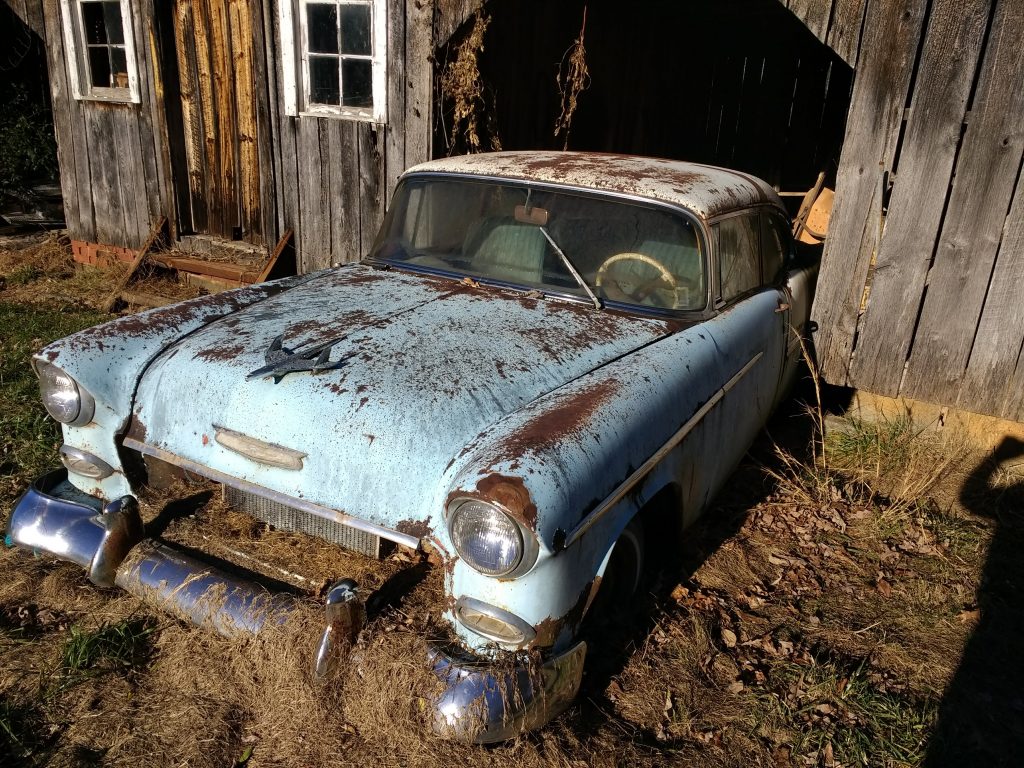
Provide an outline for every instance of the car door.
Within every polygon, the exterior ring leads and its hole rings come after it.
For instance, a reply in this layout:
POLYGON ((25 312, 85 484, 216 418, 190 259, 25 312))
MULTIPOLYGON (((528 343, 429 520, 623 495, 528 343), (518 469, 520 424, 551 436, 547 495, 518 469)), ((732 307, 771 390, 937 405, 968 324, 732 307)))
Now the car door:
POLYGON ((784 334, 787 323, 787 295, 779 286, 765 281, 761 255, 761 212, 754 210, 721 218, 712 223, 716 273, 715 297, 720 316, 714 323, 714 339, 722 364, 723 385, 730 385, 706 435, 713 450, 715 489, 725 481, 767 419, 775 404, 785 356, 784 334))

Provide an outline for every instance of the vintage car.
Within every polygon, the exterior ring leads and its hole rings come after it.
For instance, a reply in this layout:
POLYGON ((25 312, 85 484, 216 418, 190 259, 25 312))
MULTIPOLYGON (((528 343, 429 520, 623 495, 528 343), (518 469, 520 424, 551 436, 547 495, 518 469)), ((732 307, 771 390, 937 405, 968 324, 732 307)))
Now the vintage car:
MULTIPOLYGON (((136 505, 140 491, 155 472, 177 467, 222 485, 230 497, 261 520, 373 553, 383 541, 431 554, 444 570, 444 615, 453 643, 431 646, 422 663, 443 682, 434 703, 434 726, 464 739, 489 743, 541 725, 569 705, 579 688, 587 648, 579 629, 589 610, 616 613, 640 585, 646 544, 677 535, 699 515, 730 475, 794 377, 813 286, 813 269, 797 268, 785 210, 768 184, 739 172, 673 161, 589 153, 509 152, 436 160, 404 173, 374 247, 363 261, 126 316, 51 344, 33 358, 46 410, 63 425, 62 468, 43 476, 24 494, 11 515, 7 542, 80 565, 97 586, 116 586, 227 633, 287 620, 289 599, 147 534, 136 505)), ((346 574, 333 574, 316 670, 327 675, 359 628, 363 595, 346 574)))

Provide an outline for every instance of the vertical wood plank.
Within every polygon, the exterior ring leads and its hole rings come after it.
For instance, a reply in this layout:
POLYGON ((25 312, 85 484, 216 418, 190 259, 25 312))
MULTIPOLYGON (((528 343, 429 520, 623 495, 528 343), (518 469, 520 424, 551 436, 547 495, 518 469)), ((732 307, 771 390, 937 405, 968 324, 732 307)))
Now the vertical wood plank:
POLYGON ((822 43, 826 42, 827 33, 832 9, 833 0, 789 0, 788 7, 822 43))
POLYGON ((860 44, 862 27, 867 0, 834 0, 831 25, 827 37, 827 44, 851 67, 856 65, 860 44))
POLYGON ((235 104, 235 82, 239 76, 233 59, 234 45, 228 20, 227 0, 209 0, 212 80, 214 118, 216 122, 216 147, 218 178, 217 217, 219 234, 226 238, 231 239, 240 220, 238 180, 238 125, 235 104))
POLYGON ((349 183, 350 170, 355 168, 356 157, 346 158, 347 148, 345 141, 346 126, 340 121, 331 121, 323 120, 323 126, 327 131, 327 156, 330 170, 330 181, 324 180, 324 184, 328 191, 328 206, 326 212, 328 219, 328 237, 322 248, 328 252, 327 264, 346 262, 347 242, 352 227, 358 227, 358 210, 352 217, 350 211, 345 210, 344 184, 349 183))
POLYGON ((252 19, 252 51, 256 128, 256 153, 258 190, 260 209, 259 229, 263 243, 269 246, 277 243, 278 238, 275 186, 276 182, 277 150, 273 148, 279 140, 274 126, 272 110, 276 88, 273 66, 269 66, 266 56, 267 42, 270 37, 266 30, 263 3, 258 0, 246 0, 246 8, 252 19))
POLYGON ((329 233, 325 226, 330 220, 330 210, 324 203, 323 197, 326 193, 324 181, 322 176, 327 158, 321 157, 320 140, 320 119, 302 119, 296 121, 297 129, 296 151, 297 157, 299 238, 298 245, 298 255, 303 273, 329 266, 329 247, 325 248, 329 233))
POLYGON ((338 237, 334 240, 331 259, 333 263, 346 263, 359 259, 360 231, 360 199, 363 193, 359 172, 359 147, 358 132, 361 124, 353 121, 336 121, 340 143, 336 154, 332 155, 334 171, 341 176, 335 184, 335 195, 332 199, 331 215, 338 237))
POLYGON ((73 106, 73 99, 67 80, 67 71, 63 60, 64 44, 57 0, 47 0, 44 18, 44 36, 50 85, 51 101, 62 194, 66 222, 71 238, 84 240, 93 236, 91 204, 87 195, 84 204, 80 197, 87 191, 89 175, 87 154, 76 150, 76 134, 81 139, 84 133, 75 119, 78 115, 73 106))
POLYGON ((902 391, 908 396, 931 401, 951 400, 965 371, 982 311, 1006 216, 1011 202, 1024 148, 1024 60, 1019 41, 1024 38, 1024 6, 1014 0, 999 0, 984 58, 977 90, 957 166, 947 212, 935 256, 902 391))
POLYGON ((405 145, 406 85, 406 4, 405 0, 390 0, 388 11, 388 69, 387 80, 388 120, 385 129, 385 204, 388 204, 397 184, 398 178, 406 168, 405 145))
POLYGON ((360 123, 355 125, 358 142, 358 181, 360 192, 358 197, 359 211, 359 241, 355 258, 360 259, 368 254, 375 240, 383 217, 384 207, 383 193, 384 183, 384 160, 383 156, 384 134, 371 123, 360 123))
POLYGON ((410 166, 431 159, 433 84, 433 67, 431 63, 432 45, 432 16, 433 4, 428 0, 407 0, 406 41, 407 57, 405 67, 407 87, 405 121, 406 150, 405 155, 406 165, 410 166))
POLYGON ((263 243, 260 185, 259 132, 257 123, 256 106, 258 96, 255 86, 253 68, 253 18, 249 0, 228 0, 228 11, 234 75, 234 108, 237 115, 238 188, 239 208, 241 213, 240 222, 245 239, 251 243, 263 243))
POLYGON ((1018 178, 1014 199, 1003 233, 995 266, 966 371, 961 386, 957 404, 966 410, 981 411, 1024 422, 1024 371, 1019 360, 1019 351, 1024 335, 1024 225, 1024 178, 1018 178))
POLYGON ((850 382, 873 392, 894 397, 898 392, 915 327, 929 265, 939 231, 969 95, 974 78, 989 17, 990 0, 934 0, 927 26, 923 50, 900 158, 897 178, 890 199, 887 217, 876 260, 869 297, 851 367, 850 382))
POLYGON ((926 0, 913 0, 897 5, 881 0, 871 0, 858 70, 853 90, 837 181, 836 197, 812 310, 812 318, 819 328, 814 339, 819 362, 826 381, 835 384, 846 384, 849 363, 866 278, 877 238, 881 214, 880 189, 883 171, 892 165, 913 65, 921 33, 926 0))
POLYGON ((140 42, 136 47, 140 62, 140 90, 141 104, 138 110, 138 128, 142 159, 142 173, 144 178, 148 235, 154 223, 162 216, 166 216, 170 222, 174 219, 173 191, 171 178, 167 127, 164 122, 165 108, 160 51, 156 41, 154 14, 152 0, 144 0, 141 12, 134 16, 136 39, 140 42))
POLYGON ((273 197, 275 205, 277 236, 292 228, 296 255, 296 266, 301 272, 298 202, 298 181, 296 165, 296 143, 297 135, 296 122, 286 114, 284 102, 284 70, 282 59, 285 54, 282 49, 281 34, 275 3, 270 0, 263 0, 263 10, 265 66, 268 77, 267 81, 269 112, 268 140, 270 145, 270 156, 273 169, 273 197))
POLYGON ((194 83, 201 129, 203 164, 200 180, 203 185, 203 199, 206 204, 205 224, 202 231, 214 234, 223 234, 223 218, 220 203, 222 192, 220 184, 218 116, 215 104, 213 62, 213 50, 211 22, 211 4, 221 0, 178 0, 184 4, 191 4, 194 46, 186 37, 183 41, 188 56, 194 57, 196 76, 194 83))

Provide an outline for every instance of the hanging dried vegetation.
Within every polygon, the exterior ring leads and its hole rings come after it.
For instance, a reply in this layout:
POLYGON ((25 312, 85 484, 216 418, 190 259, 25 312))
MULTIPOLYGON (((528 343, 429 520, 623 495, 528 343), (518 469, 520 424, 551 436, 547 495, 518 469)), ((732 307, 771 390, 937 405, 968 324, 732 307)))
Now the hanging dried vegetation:
POLYGON ((484 49, 484 36, 492 20, 488 15, 479 10, 474 16, 472 28, 463 40, 454 47, 455 56, 446 62, 440 80, 441 95, 444 101, 451 104, 451 114, 452 124, 450 133, 446 132, 447 151, 450 156, 461 142, 468 153, 481 152, 483 143, 480 134, 481 122, 485 124, 491 150, 500 151, 502 147, 496 128, 493 111, 493 98, 490 99, 492 108, 488 110, 488 100, 479 68, 479 55, 484 49))
POLYGON ((563 56, 556 78, 556 82, 561 98, 561 113, 555 123, 554 136, 564 136, 563 149, 568 149, 568 144, 572 120, 578 105, 578 99, 581 92, 589 88, 591 81, 586 61, 586 51, 584 41, 587 9, 584 5, 582 25, 579 35, 563 56))

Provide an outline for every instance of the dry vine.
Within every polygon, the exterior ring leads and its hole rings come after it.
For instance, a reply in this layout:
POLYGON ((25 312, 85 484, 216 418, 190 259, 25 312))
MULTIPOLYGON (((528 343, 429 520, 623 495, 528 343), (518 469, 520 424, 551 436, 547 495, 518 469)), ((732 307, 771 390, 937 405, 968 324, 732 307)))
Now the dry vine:
MULTIPOLYGON (((452 131, 448 143, 448 155, 452 153, 459 138, 463 139, 469 152, 478 152, 481 148, 481 139, 478 131, 481 115, 487 105, 479 65, 479 55, 484 49, 484 36, 492 20, 490 16, 478 11, 475 15, 473 26, 466 38, 458 44, 455 59, 446 64, 440 82, 443 97, 453 103, 452 114, 452 131)), ((501 144, 496 131, 490 130, 490 149, 501 151, 501 144)), ((492 120, 488 120, 488 128, 492 128, 492 120)))
POLYGON ((561 98, 561 114, 556 120, 554 133, 556 137, 564 133, 563 149, 567 149, 572 120, 577 107, 579 94, 590 86, 590 76, 586 61, 586 52, 584 41, 587 9, 585 5, 583 12, 583 19, 579 35, 563 56, 556 79, 561 98))

